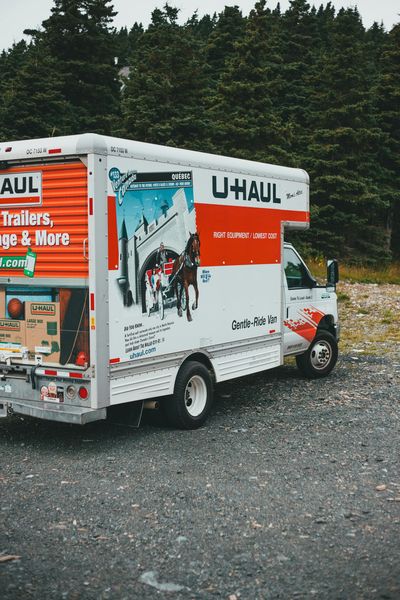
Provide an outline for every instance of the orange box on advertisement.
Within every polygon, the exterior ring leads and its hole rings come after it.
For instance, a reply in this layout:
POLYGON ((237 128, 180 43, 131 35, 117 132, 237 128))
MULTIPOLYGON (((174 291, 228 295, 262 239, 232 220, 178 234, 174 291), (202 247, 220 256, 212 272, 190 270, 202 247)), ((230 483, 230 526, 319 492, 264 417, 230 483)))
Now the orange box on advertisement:
POLYGON ((31 355, 42 354, 44 362, 58 362, 60 357, 60 306, 58 302, 25 302, 25 308, 26 330, 26 344, 31 355))
POLYGON ((0 344, 17 344, 22 346, 26 346, 26 325, 25 321, 12 319, 8 319, 0 318, 0 344))

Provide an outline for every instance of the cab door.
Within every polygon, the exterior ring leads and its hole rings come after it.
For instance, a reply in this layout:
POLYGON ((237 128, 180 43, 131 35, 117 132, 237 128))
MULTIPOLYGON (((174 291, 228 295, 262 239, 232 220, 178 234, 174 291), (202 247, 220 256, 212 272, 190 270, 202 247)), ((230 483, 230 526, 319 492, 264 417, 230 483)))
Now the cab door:
POLYGON ((305 351, 314 337, 318 323, 315 322, 315 310, 313 307, 313 289, 316 283, 301 258, 292 246, 284 246, 284 280, 285 302, 283 325, 284 339, 284 355, 297 354, 305 351))

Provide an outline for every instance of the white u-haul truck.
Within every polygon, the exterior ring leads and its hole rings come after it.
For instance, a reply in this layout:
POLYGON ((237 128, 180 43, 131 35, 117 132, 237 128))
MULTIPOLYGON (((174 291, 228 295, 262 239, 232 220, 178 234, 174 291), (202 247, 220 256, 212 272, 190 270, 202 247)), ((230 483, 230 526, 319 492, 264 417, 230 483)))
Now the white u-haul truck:
POLYGON ((294 355, 301 370, 310 378, 329 374, 337 360, 338 322, 336 293, 337 265, 333 260, 328 267, 328 284, 319 287, 295 249, 284 241, 284 231, 309 227, 309 179, 306 171, 90 134, 76 136, 0 143, 0 413, 6 417, 8 411, 56 421, 82 424, 107 417, 107 413, 127 405, 140 415, 144 403, 159 401, 172 426, 194 429, 204 423, 212 404, 214 384, 282 365, 284 356, 294 355))

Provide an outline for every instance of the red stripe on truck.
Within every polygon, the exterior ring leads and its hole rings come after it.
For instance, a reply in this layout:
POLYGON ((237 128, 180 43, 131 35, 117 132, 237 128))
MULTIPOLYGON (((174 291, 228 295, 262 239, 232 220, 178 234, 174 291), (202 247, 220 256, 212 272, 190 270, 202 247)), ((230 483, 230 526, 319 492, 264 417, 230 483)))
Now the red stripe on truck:
POLYGON ((115 197, 111 196, 108 196, 108 270, 118 270, 119 266, 119 249, 118 238, 117 219, 116 210, 115 197))
POLYGON ((276 264, 281 263, 281 222, 291 222, 308 223, 310 214, 306 211, 296 211, 271 208, 267 209, 238 206, 225 206, 210 204, 196 203, 196 222, 201 242, 201 263, 207 267, 227 265, 276 264))

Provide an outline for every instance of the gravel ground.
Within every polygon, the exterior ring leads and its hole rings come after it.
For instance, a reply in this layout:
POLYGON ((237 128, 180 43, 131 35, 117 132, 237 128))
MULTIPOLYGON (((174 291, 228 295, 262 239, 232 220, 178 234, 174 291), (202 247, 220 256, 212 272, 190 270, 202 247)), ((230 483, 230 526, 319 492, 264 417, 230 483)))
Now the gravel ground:
POLYGON ((205 427, 195 432, 173 431, 163 426, 153 412, 138 431, 100 422, 81 428, 18 417, 0 420, 0 590, 2 599, 150 599, 154 598, 197 599, 377 598, 396 599, 400 598, 400 474, 399 419, 400 357, 344 352, 332 376, 322 381, 305 381, 292 363, 278 369, 220 386, 212 416, 205 427))
POLYGON ((400 285, 386 285, 351 283, 342 282, 338 287, 340 316, 344 333, 342 337, 341 347, 342 353, 350 352, 354 354, 363 354, 379 356, 383 353, 395 360, 400 357, 400 330, 399 325, 400 303, 400 285))

